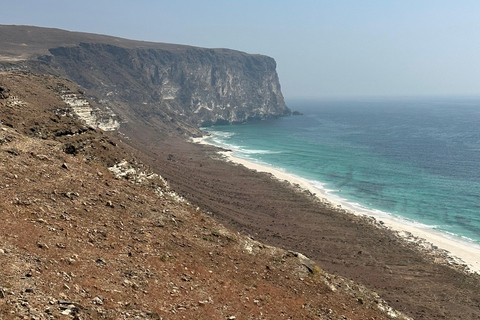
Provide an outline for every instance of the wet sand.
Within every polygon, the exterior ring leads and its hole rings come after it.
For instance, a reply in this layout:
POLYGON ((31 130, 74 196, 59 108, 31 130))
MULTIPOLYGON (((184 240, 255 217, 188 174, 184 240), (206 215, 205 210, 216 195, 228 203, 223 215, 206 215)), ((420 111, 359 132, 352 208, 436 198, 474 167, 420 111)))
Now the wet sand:
POLYGON ((374 219, 355 215, 324 202, 302 187, 295 187, 284 177, 276 177, 269 173, 256 171, 228 161, 218 153, 219 149, 211 146, 190 143, 179 139, 158 137, 156 132, 130 130, 127 134, 132 139, 128 142, 140 146, 146 155, 141 155, 142 161, 166 178, 174 189, 194 204, 209 212, 217 219, 227 226, 248 234, 256 239, 268 244, 303 253, 314 260, 323 269, 330 273, 349 278, 378 292, 392 307, 405 313, 416 319, 480 319, 480 276, 466 272, 463 266, 450 267, 451 259, 442 251, 423 247, 400 236, 374 219))

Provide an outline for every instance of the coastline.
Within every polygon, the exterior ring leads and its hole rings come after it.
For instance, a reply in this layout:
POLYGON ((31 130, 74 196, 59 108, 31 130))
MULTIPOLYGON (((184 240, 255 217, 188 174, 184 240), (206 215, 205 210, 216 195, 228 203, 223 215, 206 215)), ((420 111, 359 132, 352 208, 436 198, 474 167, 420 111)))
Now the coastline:
MULTIPOLYGON (((364 216, 373 218, 377 221, 379 225, 387 228, 396 233, 406 241, 415 243, 423 250, 435 255, 439 262, 445 262, 449 264, 466 265, 469 272, 480 274, 480 246, 457 239, 451 238, 442 232, 425 227, 417 226, 403 222, 398 219, 385 213, 380 214, 350 205, 334 199, 323 191, 313 185, 306 179, 284 172, 275 168, 250 161, 242 158, 236 157, 232 151, 222 151, 218 153, 223 155, 227 161, 242 165, 247 168, 255 171, 268 173, 272 175, 277 179, 281 181, 287 181, 292 185, 308 191, 314 195, 321 201, 329 206, 333 209, 340 210, 359 216, 364 216), (445 252, 446 250, 447 261, 445 261, 445 252)), ((206 142, 207 137, 202 137, 191 140, 195 143, 214 146, 216 145, 206 142)))

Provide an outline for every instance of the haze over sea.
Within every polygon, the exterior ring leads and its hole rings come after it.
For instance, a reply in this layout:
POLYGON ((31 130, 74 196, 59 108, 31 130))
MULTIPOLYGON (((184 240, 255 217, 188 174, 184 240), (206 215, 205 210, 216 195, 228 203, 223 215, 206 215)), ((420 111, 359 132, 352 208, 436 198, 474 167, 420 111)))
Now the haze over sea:
POLYGON ((419 224, 480 245, 480 97, 429 97, 429 98, 330 100, 301 100, 287 101, 291 110, 300 110, 305 115, 262 121, 254 121, 240 125, 216 126, 204 129, 212 134, 207 142, 233 150, 235 156, 274 167, 308 180, 331 197, 355 207, 393 216, 407 223, 419 224))

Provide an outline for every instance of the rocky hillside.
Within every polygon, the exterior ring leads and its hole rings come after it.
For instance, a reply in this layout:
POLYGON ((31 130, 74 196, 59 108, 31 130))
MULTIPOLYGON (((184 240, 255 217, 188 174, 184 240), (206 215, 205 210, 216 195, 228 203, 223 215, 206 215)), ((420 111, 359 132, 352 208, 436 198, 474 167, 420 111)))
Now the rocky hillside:
POLYGON ((284 102, 276 70, 276 63, 272 58, 260 55, 253 55, 226 49, 209 49, 158 43, 140 42, 111 37, 51 29, 21 26, 0 26, 0 69, 7 70, 17 69, 53 74, 69 78, 82 86, 92 95, 106 104, 126 121, 140 121, 151 126, 157 126, 161 129, 172 128, 183 133, 198 134, 192 128, 201 125, 240 123, 250 119, 261 119, 289 115, 290 111, 284 102))
POLYGON ((264 245, 245 235, 227 229, 173 191, 162 177, 138 161, 131 149, 116 138, 86 123, 65 98, 66 92, 80 101, 89 101, 73 82, 54 77, 20 72, 4 73, 0 75, 0 263, 0 318, 5 319, 324 319, 407 319, 403 315, 391 309, 377 294, 340 277, 327 274, 312 261, 301 254, 264 245))

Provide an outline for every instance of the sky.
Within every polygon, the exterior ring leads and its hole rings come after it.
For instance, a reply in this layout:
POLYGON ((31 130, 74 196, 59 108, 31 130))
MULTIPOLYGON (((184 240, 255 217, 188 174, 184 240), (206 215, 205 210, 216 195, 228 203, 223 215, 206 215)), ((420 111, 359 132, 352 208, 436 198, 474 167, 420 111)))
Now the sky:
POLYGON ((276 60, 282 91, 286 99, 305 98, 375 96, 480 95, 480 1, 460 0, 451 1, 405 0, 329 0, 254 0, 235 1, 231 0, 135 0, 84 0, 80 1, 62 0, 0 0, 0 24, 32 25, 111 35, 130 39, 183 44, 213 48, 226 48, 271 56, 276 60))

